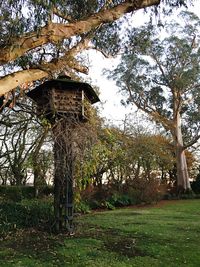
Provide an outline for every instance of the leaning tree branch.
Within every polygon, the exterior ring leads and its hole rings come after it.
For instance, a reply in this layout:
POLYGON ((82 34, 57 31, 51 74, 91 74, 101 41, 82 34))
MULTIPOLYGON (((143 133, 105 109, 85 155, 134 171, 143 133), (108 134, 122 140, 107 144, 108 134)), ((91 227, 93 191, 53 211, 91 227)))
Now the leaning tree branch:
POLYGON ((38 66, 35 67, 38 68, 48 72, 52 74, 53 73, 56 71, 59 72, 57 71, 61 70, 67 66, 70 68, 75 70, 79 72, 87 74, 89 72, 88 71, 87 67, 83 65, 75 59, 75 56, 82 51, 88 49, 89 47, 90 39, 88 38, 83 39, 81 41, 69 50, 61 57, 56 59, 52 59, 52 61, 48 63, 38 65, 38 66))
POLYGON ((108 58, 112 58, 114 57, 108 54, 104 51, 102 50, 104 49, 96 48, 96 47, 92 45, 90 48, 92 50, 94 50, 101 53, 105 58, 110 59, 108 58))
POLYGON ((28 69, 30 70, 25 70, 16 72, 12 74, 10 74, 0 79, 0 96, 1 96, 9 92, 19 86, 25 83, 28 83, 34 81, 39 80, 43 78, 48 77, 49 73, 39 69, 28 69))
POLYGON ((167 79, 165 72, 161 63, 155 54, 155 53, 152 52, 151 56, 156 63, 165 81, 167 86, 170 87, 170 85, 168 81, 168 77, 167 79))
POLYGON ((84 39, 84 40, 80 42, 74 47, 67 51, 65 55, 58 59, 57 60, 53 59, 51 62, 44 64, 39 65, 32 69, 19 71, 8 75, 0 79, 0 96, 1 96, 9 92, 19 86, 22 90, 26 90, 29 82, 30 83, 34 81, 39 80, 40 80, 44 78, 48 78, 50 76, 54 73, 59 71, 60 72, 66 68, 68 68, 67 67, 76 71, 81 72, 86 74, 88 71, 87 67, 84 66, 79 63, 75 58, 76 54, 77 54, 81 51, 88 48, 89 46, 89 39, 84 39))
POLYGON ((32 49, 36 48, 49 43, 57 43, 65 39, 78 35, 89 32, 102 24, 109 23, 118 19, 123 15, 130 12, 145 8, 151 6, 160 4, 160 0, 138 0, 136 1, 128 0, 110 9, 100 11, 84 20, 76 21, 78 22, 64 24, 51 22, 46 25, 40 29, 39 34, 35 31, 29 32, 22 36, 13 40, 12 39, 12 44, 1 48, 0 53, 0 63, 5 64, 11 61, 16 59, 32 49))

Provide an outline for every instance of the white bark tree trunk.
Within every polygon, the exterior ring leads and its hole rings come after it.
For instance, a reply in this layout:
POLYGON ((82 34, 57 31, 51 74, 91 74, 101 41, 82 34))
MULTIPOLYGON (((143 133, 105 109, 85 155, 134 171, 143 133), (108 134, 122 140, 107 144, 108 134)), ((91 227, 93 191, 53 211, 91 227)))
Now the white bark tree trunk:
POLYGON ((182 133, 181 126, 181 117, 179 112, 178 112, 176 117, 175 134, 174 138, 175 142, 176 150, 176 155, 177 173, 177 185, 179 189, 184 191, 189 190, 191 190, 191 188, 189 180, 189 176, 186 159, 183 143, 182 133))

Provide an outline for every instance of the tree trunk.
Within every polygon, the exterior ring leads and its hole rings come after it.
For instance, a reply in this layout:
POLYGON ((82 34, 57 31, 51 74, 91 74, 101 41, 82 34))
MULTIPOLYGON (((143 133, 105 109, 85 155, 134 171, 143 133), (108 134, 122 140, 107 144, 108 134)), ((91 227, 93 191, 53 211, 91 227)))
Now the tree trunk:
POLYGON ((46 185, 45 176, 44 178, 41 174, 40 160, 39 153, 41 148, 48 133, 49 127, 45 127, 44 131, 41 136, 36 146, 32 156, 32 165, 34 177, 34 183, 35 193, 35 197, 38 197, 39 191, 39 187, 42 185, 46 185))
POLYGON ((177 112, 176 122, 175 129, 175 137, 174 135, 176 150, 176 155, 177 173, 177 184, 178 190, 184 191, 191 190, 191 188, 189 180, 189 176, 186 159, 183 143, 182 133, 181 126, 181 119, 180 114, 181 113, 177 112))
POLYGON ((16 168, 13 172, 14 177, 15 181, 15 183, 18 187, 19 186, 23 185, 23 183, 25 179, 24 175, 20 168, 19 169, 16 167, 14 168, 16 168))
POLYGON ((176 153, 177 167, 177 185, 180 190, 185 190, 183 191, 190 190, 191 190, 191 186, 190 186, 188 170, 187 165, 186 159, 185 152, 182 146, 178 145, 176 149, 176 153))
MULTIPOLYGON (((62 208, 63 202, 62 204, 63 200, 62 198, 63 196, 62 192, 64 176, 63 169, 63 164, 64 164, 63 160, 62 145, 62 139, 61 142, 57 138, 54 142, 54 188, 54 209, 55 225, 55 229, 56 233, 59 233, 62 228, 63 222, 62 208)), ((55 131, 54 135, 56 133, 55 131)))
POLYGON ((67 229, 69 233, 73 233, 73 177, 74 163, 75 159, 74 157, 72 140, 71 136, 72 132, 72 128, 68 121, 63 120, 63 121, 55 125, 53 129, 54 141, 54 164, 55 168, 54 173, 55 171, 54 178, 54 207, 55 225, 55 229, 58 234, 63 228, 67 229))

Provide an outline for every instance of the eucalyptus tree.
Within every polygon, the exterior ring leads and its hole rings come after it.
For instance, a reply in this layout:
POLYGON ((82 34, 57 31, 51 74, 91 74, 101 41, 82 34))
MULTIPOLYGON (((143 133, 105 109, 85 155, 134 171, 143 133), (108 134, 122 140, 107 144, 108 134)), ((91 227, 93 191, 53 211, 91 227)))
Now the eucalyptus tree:
POLYGON ((120 42, 119 32, 120 28, 119 19, 128 13, 133 13, 138 10, 150 7, 158 7, 162 1, 165 6, 171 7, 184 5, 193 1, 191 0, 98 0, 83 0, 65 1, 61 0, 55 1, 43 0, 9 0, 11 1, 0 0, 0 59, 1 69, 0 90, 1 102, 5 103, 8 98, 12 98, 14 89, 17 93, 28 88, 32 82, 44 79, 49 78, 63 71, 87 73, 88 69, 76 56, 80 52, 91 47, 103 50, 111 54, 115 53, 120 42))
POLYGON ((166 131, 170 133, 173 140, 174 147, 174 151, 176 155, 177 179, 178 186, 184 190, 190 189, 190 185, 186 159, 185 150, 195 144, 200 137, 200 117, 199 113, 200 105, 200 46, 199 42, 200 38, 199 32, 200 28, 200 21, 198 17, 191 13, 187 12, 183 12, 180 17, 181 23, 173 21, 163 26, 166 30, 162 35, 151 28, 151 26, 144 26, 138 29, 131 29, 126 51, 121 57, 121 61, 114 71, 109 75, 116 80, 122 91, 127 97, 127 103, 133 103, 138 108, 146 113, 156 122, 162 125, 166 131))

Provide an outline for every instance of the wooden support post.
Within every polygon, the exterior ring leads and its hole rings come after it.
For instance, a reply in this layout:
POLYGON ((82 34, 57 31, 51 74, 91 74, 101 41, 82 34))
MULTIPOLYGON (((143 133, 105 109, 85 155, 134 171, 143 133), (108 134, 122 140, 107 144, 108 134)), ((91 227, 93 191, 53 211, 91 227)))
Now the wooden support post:
POLYGON ((72 135, 71 130, 72 132, 72 126, 71 128, 68 132, 68 142, 66 142, 66 167, 65 186, 65 226, 69 232, 70 233, 74 232, 73 231, 73 214, 74 210, 73 203, 73 183, 74 159, 75 161, 74 157, 72 139, 72 135))

